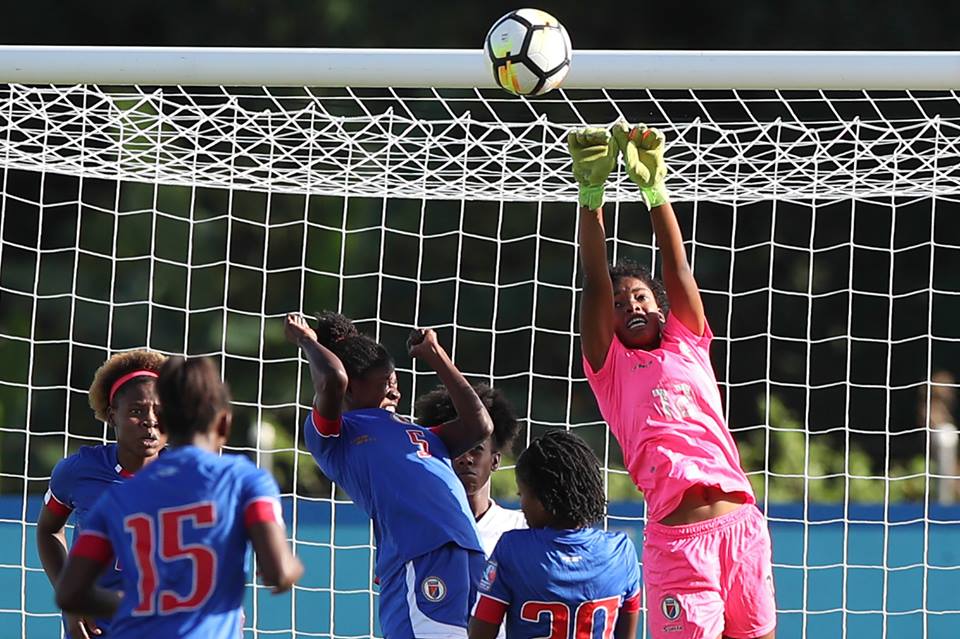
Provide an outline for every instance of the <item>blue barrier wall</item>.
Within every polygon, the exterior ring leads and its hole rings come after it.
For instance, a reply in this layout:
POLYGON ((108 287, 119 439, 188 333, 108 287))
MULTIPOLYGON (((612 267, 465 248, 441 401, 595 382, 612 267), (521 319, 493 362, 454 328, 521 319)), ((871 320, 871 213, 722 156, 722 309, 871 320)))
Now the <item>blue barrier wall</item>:
MULTIPOLYGON (((818 505, 786 504, 772 506, 768 514, 773 541, 780 639, 842 637, 865 638, 885 636, 891 639, 960 639, 960 508, 901 504, 886 509, 878 505, 818 505)), ((302 633, 330 634, 331 626, 337 635, 365 636, 375 624, 375 599, 369 593, 372 559, 366 519, 351 504, 299 501, 296 511, 298 551, 308 570, 296 593, 276 596, 258 588, 255 608, 251 588, 246 601, 248 624, 273 632, 293 626, 302 633)), ((0 496, 0 638, 46 639, 57 636, 58 624, 50 587, 36 557, 33 527, 28 528, 24 548, 23 503, 19 496, 0 496), (29 569, 24 581, 23 556, 29 569)), ((629 533, 640 548, 642 504, 611 504, 611 526, 629 533)), ((34 522, 40 503, 38 495, 26 503, 27 520, 34 522)), ((295 519, 290 499, 284 504, 287 523, 295 519)), ((303 635, 280 632, 268 636, 285 639, 303 635)))

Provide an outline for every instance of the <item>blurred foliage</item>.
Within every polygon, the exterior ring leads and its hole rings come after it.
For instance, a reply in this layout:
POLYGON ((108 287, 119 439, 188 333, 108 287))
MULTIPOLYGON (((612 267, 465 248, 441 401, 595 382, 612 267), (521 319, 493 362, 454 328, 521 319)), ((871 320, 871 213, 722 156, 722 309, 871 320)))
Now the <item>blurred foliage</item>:
MULTIPOLYGON (((568 418, 581 423, 598 419, 590 391, 543 377, 531 380, 530 362, 542 370, 577 359, 564 339, 526 330, 532 311, 542 326, 562 315, 543 311, 575 303, 562 292, 540 290, 540 308, 532 310, 532 287, 512 286, 494 312, 486 291, 462 282, 481 279, 499 263, 502 281, 571 282, 576 264, 571 252, 548 253, 535 265, 530 257, 550 244, 519 244, 516 256, 491 258, 478 238, 532 234, 572 237, 570 208, 511 204, 501 218, 496 203, 459 203, 384 202, 374 199, 310 198, 112 182, 6 171, 4 208, 3 251, 0 318, 0 357, 5 363, 0 393, 0 492, 22 492, 24 475, 35 478, 26 489, 39 493, 54 462, 80 445, 104 440, 111 434, 91 417, 84 394, 96 368, 113 351, 141 346, 217 357, 237 401, 234 445, 245 448, 247 427, 266 418, 277 425, 271 462, 284 491, 329 496, 329 485, 297 445, 298 414, 289 407, 310 394, 303 368, 291 361, 295 351, 283 342, 279 318, 286 310, 337 307, 352 315, 386 320, 367 324, 407 368, 399 323, 439 324, 446 344, 458 341, 457 361, 471 370, 494 372, 519 411, 553 424, 568 418), (439 281, 415 290, 408 281, 418 276, 408 245, 389 245, 378 229, 389 220, 391 228, 434 233, 421 258, 436 268, 439 281), (490 365, 491 342, 476 337, 475 327, 501 330, 496 366, 490 365), (366 277, 381 258, 389 277, 366 277), (342 258, 351 278, 331 278, 342 258), (462 245, 456 230, 470 230, 472 243, 462 245), (32 248, 49 249, 41 260, 32 248), (306 218, 311 225, 284 224, 306 218)), ((42 1, 6 6, 0 36, 6 44, 45 44, 478 48, 489 24, 516 5, 508 2, 460 3, 429 1, 411 5, 367 0, 152 2, 137 0, 113 6, 42 1)), ((553 13, 569 28, 575 49, 955 49, 960 2, 910 8, 888 0, 792 3, 654 3, 631 9, 626 24, 622 5, 545 0, 537 6, 553 13)), ((729 408, 732 424, 770 424, 738 438, 746 469, 770 472, 750 475, 759 495, 775 500, 872 501, 922 498, 925 443, 921 436, 890 443, 888 429, 911 427, 915 396, 887 395, 886 419, 851 417, 849 426, 886 434, 886 439, 813 433, 837 421, 808 409, 802 426, 803 399, 775 395, 758 409, 769 421, 756 419, 756 390, 741 402, 733 389, 729 408), (863 478, 888 474, 892 481, 863 478)), ((781 287, 803 291, 831 275, 829 267, 809 276, 805 250, 778 254, 781 287)), ((723 257, 704 249, 698 253, 697 278, 716 278, 715 291, 736 283, 723 257)), ((811 353, 764 352, 774 374, 804 377, 811 353)), ((726 247, 725 216, 713 217, 706 201, 700 204, 698 237, 726 247)), ((782 203, 777 225, 787 236, 807 237, 810 229, 782 203)), ((608 475, 610 499, 640 498, 626 473, 608 475)), ((858 270, 862 290, 888 291, 888 274, 883 268, 858 270)), ((604 429, 581 431, 599 454, 612 449, 611 467, 623 469, 604 429)), ((757 356, 728 346, 716 368, 734 371, 757 356)), ((930 284, 928 259, 898 267, 898 276, 930 284)), ((516 490, 511 470, 494 475, 494 495, 512 501, 516 490)), ((875 313, 853 332, 883 333, 888 311, 875 313)), ((739 255, 739 270, 767 273, 766 262, 753 254, 739 255)), ((624 252, 646 260, 649 235, 643 230, 624 252)), ((768 326, 810 314, 774 307, 768 326)), ((429 374, 404 375, 404 388, 430 388, 429 374)), ((149 145, 152 134, 145 123, 140 135, 124 134, 127 146, 149 145)), ((954 315, 948 300, 931 311, 935 327, 954 315)), ((852 398, 847 412, 858 417, 872 401, 852 398)), ((149 119, 149 106, 132 102, 117 105, 149 119)), ((957 366, 942 350, 926 366, 957 366)), ((745 315, 728 322, 734 336, 752 320, 745 315)), ((846 327, 851 317, 842 310, 825 324, 846 327)), ((872 355, 868 365, 883 371, 883 355, 872 355)), ((923 321, 927 310, 910 315, 923 321)))
MULTIPOLYGON (((2 41, 9 44, 117 44, 146 45, 478 48, 488 27, 500 16, 523 5, 503 0, 470 3, 423 0, 415 5, 374 0, 273 0, 265 3, 246 0, 210 0, 202 3, 176 0, 160 3, 138 0, 112 5, 41 0, 28 3, 12 3, 6 8, 0 30, 2 41)), ((553 13, 569 30, 575 49, 886 49, 951 50, 956 48, 956 25, 960 24, 960 4, 948 2, 920 3, 907 9, 892 0, 848 0, 841 5, 827 0, 808 0, 802 3, 752 2, 733 4, 701 1, 648 3, 627 7, 618 3, 586 3, 569 0, 540 0, 533 6, 553 13)))
POLYGON ((760 399, 760 410, 769 414, 769 428, 757 431, 738 443, 744 469, 761 469, 748 474, 758 501, 834 503, 839 502, 878 502, 923 500, 926 486, 926 463, 923 455, 916 455, 904 461, 894 461, 887 471, 880 462, 875 469, 869 456, 852 437, 839 433, 811 435, 797 416, 774 394, 768 400, 760 399))

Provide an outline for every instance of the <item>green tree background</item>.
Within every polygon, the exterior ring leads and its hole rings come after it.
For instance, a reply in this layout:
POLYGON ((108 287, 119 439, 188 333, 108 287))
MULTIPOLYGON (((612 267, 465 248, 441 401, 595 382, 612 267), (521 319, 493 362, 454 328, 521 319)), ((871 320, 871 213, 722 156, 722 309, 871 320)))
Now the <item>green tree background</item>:
MULTIPOLYGON (((420 249, 400 232, 382 235, 373 229, 456 231, 460 204, 350 199, 284 196, 208 190, 68 178, 7 170, 3 220, 4 248, 0 273, 0 358, 0 490, 20 494, 27 474, 29 492, 42 492, 50 468, 66 452, 105 434, 87 410, 83 391, 108 352, 147 344, 159 350, 217 355, 237 401, 236 447, 250 448, 249 428, 261 419, 278 425, 270 457, 283 489, 310 495, 328 494, 328 485, 294 439, 301 413, 289 406, 309 393, 276 319, 262 320, 260 311, 276 316, 292 308, 317 309, 342 304, 346 314, 384 320, 369 324, 405 367, 402 324, 456 323, 488 330, 442 329, 442 339, 458 341, 458 361, 467 371, 487 372, 491 331, 528 325, 532 286, 516 286, 495 312, 488 288, 441 282, 424 287, 414 309, 409 254, 420 249), (351 279, 332 278, 342 248, 351 279), (369 276, 382 250, 387 279, 369 276), (296 271, 303 243, 308 247, 305 272, 296 271), (457 291, 460 302, 455 312, 449 301, 457 291), (376 295, 386 280, 390 295, 376 295), (66 415, 71 437, 62 437, 66 415)), ((369 0, 265 3, 220 0, 212 2, 128 3, 109 8, 73 3, 20 3, 6 8, 0 36, 8 44, 133 44, 154 45, 434 47, 479 48, 487 25, 515 5, 504 3, 377 3, 369 0)), ((791 388, 724 388, 745 465, 760 495, 776 501, 923 499, 927 442, 916 414, 919 386, 888 392, 879 403, 873 393, 859 393, 835 402, 791 388), (839 422, 856 428, 852 435, 835 428, 839 422), (835 416, 834 402, 849 419, 835 416)), ((891 1, 838 3, 820 1, 790 4, 650 3, 646 6, 564 2, 539 3, 567 24, 577 48, 782 49, 955 49, 960 3, 939 3, 934 11, 907 10, 891 1)), ((849 351, 859 370, 896 370, 881 381, 895 383, 901 365, 909 381, 930 368, 960 373, 956 349, 948 339, 926 352, 831 344, 767 353, 748 343, 716 349, 717 367, 736 379, 758 358, 771 361, 772 372, 814 387, 830 373, 807 367, 849 351)), ((462 214, 465 225, 481 239, 462 244, 446 236, 421 247, 440 275, 487 282, 493 269, 492 239, 538 232, 547 237, 572 236, 570 207, 545 207, 544 216, 554 228, 536 228, 538 217, 529 205, 511 204, 496 229, 497 203, 471 203, 462 214)), ((842 325, 854 313, 854 331, 886 337, 893 321, 892 335, 926 333, 928 319, 935 335, 957 338, 952 319, 959 310, 955 294, 864 313, 841 307, 824 316, 824 326, 842 325)), ((600 421, 588 389, 538 378, 505 379, 502 385, 521 413, 539 416, 524 433, 532 437, 568 416, 586 424, 600 421)), ((528 373, 532 347, 535 371, 563 370, 577 346, 527 329, 498 336, 497 376, 528 373)), ((956 204, 940 201, 936 229, 939 252, 928 242, 917 260, 897 260, 897 278, 912 284, 929 282, 930 252, 937 253, 937 273, 958 272, 956 204)), ((739 259, 735 279, 763 270, 776 253, 786 286, 806 290, 810 264, 807 256, 768 247, 739 259)), ((536 274, 544 281, 570 282, 575 263, 571 247, 547 242, 536 274)), ((767 304, 742 303, 743 316, 708 298, 712 324, 722 328, 731 312, 730 336, 752 333, 767 304)), ((704 251, 699 258, 697 277, 714 289, 727 290, 727 256, 704 251)), ((733 246, 728 211, 711 218, 708 204, 699 213, 698 238, 721 238, 733 246)), ((542 293, 536 313, 538 326, 568 328, 569 317, 551 318, 551 308, 572 308, 574 299, 542 293)), ((620 470, 619 451, 600 424, 578 430, 620 470)), ((503 277, 528 277, 532 244, 518 243, 503 277)), ((887 291, 888 271, 865 268, 858 275, 857 289, 887 291)), ((635 499, 639 496, 625 473, 609 475, 611 499, 635 499)), ((783 303, 761 325, 791 326, 804 314, 783 303)), ((856 222, 838 212, 837 235, 870 233, 863 215, 856 222)), ((809 234, 809 218, 797 211, 796 221, 781 218, 778 233, 809 234)), ((905 210, 921 229, 929 227, 930 201, 905 210)), ((909 233, 877 207, 879 233, 909 233)), ((496 475, 496 494, 511 497, 515 491, 509 471, 496 475)), ((826 281, 848 277, 841 267, 816 271, 826 281)), ((936 286, 954 294, 958 287, 940 274, 936 286)), ((679 209, 689 235, 690 207, 679 209)), ((420 389, 429 388, 429 376, 418 376, 420 389)), ((644 226, 632 239, 650 240, 644 226)))

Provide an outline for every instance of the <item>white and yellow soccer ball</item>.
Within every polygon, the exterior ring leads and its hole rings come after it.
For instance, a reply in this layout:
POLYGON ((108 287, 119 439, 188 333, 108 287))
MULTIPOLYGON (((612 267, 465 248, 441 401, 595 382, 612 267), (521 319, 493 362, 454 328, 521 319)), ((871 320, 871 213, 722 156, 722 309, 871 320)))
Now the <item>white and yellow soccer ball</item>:
POLYGON ((489 59, 495 80, 506 91, 518 95, 542 95, 559 86, 569 70, 572 53, 570 39, 565 29, 555 17, 541 10, 525 8, 513 11, 500 18, 488 32, 485 43, 485 52, 489 59))

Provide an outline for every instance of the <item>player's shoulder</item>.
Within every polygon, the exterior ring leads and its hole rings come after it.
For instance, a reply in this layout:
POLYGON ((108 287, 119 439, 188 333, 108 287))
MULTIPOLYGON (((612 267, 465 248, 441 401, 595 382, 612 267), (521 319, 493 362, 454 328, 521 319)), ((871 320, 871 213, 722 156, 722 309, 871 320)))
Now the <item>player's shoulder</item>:
POLYGON ((500 537, 497 546, 497 554, 502 556, 507 553, 522 556, 529 556, 530 549, 543 546, 542 529, 531 529, 523 527, 504 531, 500 537))
POLYGON ((674 314, 670 312, 663 326, 662 331, 663 342, 668 343, 676 343, 685 346, 704 349, 709 349, 713 336, 712 331, 705 317, 703 333, 699 336, 688 327, 674 314))
POLYGON ((609 550, 611 554, 631 554, 636 555, 636 550, 635 545, 629 536, 625 533, 621 531, 616 531, 593 529, 589 529, 593 531, 598 541, 606 546, 609 550))
POLYGON ((348 411, 341 414, 341 425, 350 425, 358 427, 378 425, 403 426, 422 428, 422 427, 407 421, 394 413, 381 408, 367 408, 348 411))
POLYGON ((98 470, 109 465, 113 449, 115 444, 95 445, 83 446, 75 452, 59 461, 55 468, 55 473, 63 475, 81 473, 93 469, 98 470))

